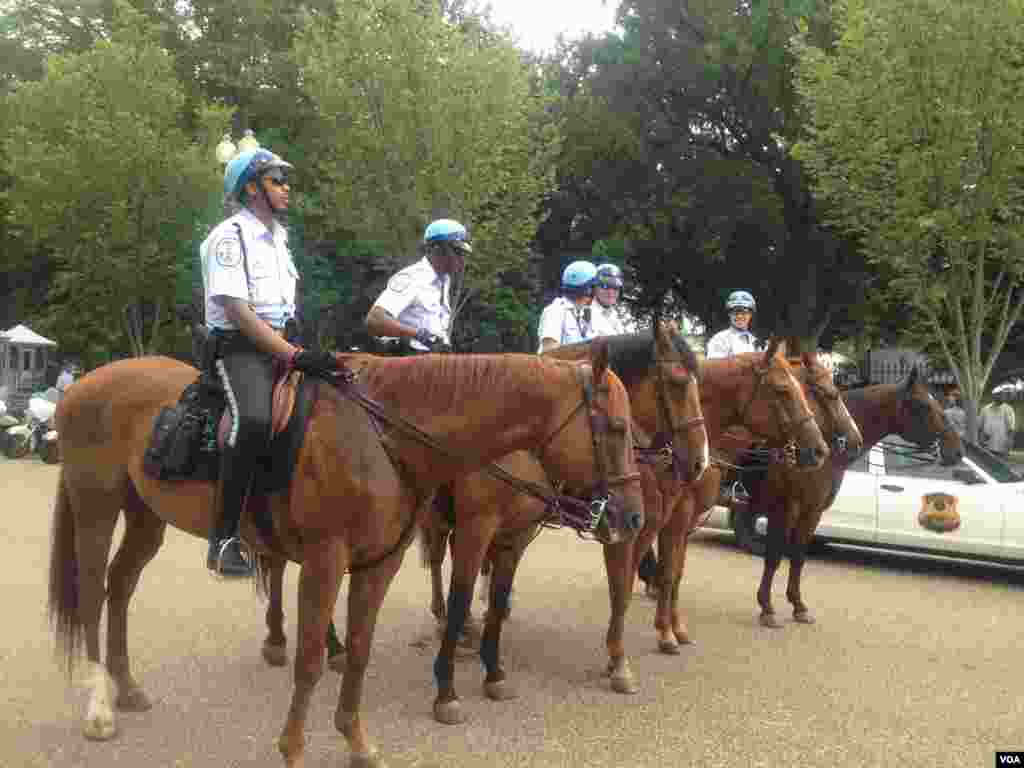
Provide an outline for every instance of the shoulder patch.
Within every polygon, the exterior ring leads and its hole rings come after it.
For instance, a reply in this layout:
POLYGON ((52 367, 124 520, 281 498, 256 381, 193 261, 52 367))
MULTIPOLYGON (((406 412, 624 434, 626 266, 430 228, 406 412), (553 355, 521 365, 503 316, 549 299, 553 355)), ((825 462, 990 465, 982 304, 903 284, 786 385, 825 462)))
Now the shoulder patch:
POLYGON ((215 248, 215 255, 218 264, 226 268, 232 268, 239 265, 242 257, 240 243, 236 238, 228 237, 219 242, 215 248))
POLYGON ((401 272, 392 277, 388 283, 388 289, 396 293, 403 293, 411 287, 413 283, 413 279, 411 275, 401 272))

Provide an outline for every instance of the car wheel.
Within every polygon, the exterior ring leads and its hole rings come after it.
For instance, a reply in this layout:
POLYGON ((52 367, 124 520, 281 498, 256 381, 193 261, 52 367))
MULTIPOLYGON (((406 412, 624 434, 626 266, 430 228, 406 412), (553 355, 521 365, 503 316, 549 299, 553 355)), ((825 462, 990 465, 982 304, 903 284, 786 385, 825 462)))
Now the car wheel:
POLYGON ((753 555, 764 556, 766 549, 766 536, 758 530, 765 530, 767 518, 747 508, 743 510, 734 510, 732 517, 733 528, 736 536, 736 544, 753 555), (761 526, 757 525, 759 516, 762 521, 761 526))
POLYGON ((39 453, 43 461, 48 464, 56 464, 60 462, 59 445, 56 440, 43 440, 40 445, 39 449, 39 453))
POLYGON ((7 433, 7 441, 4 450, 6 456, 11 459, 19 459, 24 457, 29 453, 30 447, 30 441, 28 435, 20 435, 7 433))

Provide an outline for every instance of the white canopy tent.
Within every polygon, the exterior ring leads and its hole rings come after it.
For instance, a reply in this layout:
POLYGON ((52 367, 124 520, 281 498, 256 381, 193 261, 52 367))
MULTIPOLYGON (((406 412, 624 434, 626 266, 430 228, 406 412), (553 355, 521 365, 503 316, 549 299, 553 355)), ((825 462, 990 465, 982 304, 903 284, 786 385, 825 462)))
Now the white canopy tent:
POLYGON ((57 348, 57 342, 40 335, 25 325, 20 324, 0 334, 0 399, 6 400, 9 408, 15 407, 15 400, 27 400, 27 394, 44 386, 47 367, 57 348))

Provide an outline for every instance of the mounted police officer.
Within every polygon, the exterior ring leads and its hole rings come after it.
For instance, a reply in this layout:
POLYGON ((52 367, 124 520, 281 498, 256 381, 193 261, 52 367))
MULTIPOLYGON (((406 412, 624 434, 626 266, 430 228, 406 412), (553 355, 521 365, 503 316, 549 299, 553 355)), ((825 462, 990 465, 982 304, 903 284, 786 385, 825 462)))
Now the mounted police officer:
POLYGON ((366 316, 365 323, 369 333, 385 342, 385 352, 400 355, 450 350, 451 313, 450 294, 452 276, 462 272, 466 255, 473 253, 466 227, 457 221, 449 219, 438 219, 426 227, 421 248, 423 255, 420 260, 396 273, 391 279, 366 316))
POLYGON ((706 357, 710 359, 729 357, 743 353, 756 351, 757 338, 749 329, 756 307, 755 299, 748 291, 738 290, 732 292, 727 299, 726 306, 730 319, 730 327, 714 335, 707 344, 706 357))
POLYGON ((562 295, 553 300, 542 312, 538 328, 539 347, 538 354, 559 346, 585 341, 596 336, 592 325, 591 306, 597 274, 597 267, 589 261, 582 260, 570 263, 563 271, 561 283, 562 295))
POLYGON ((592 306, 592 329, 595 336, 608 336, 625 334, 634 330, 634 324, 619 302, 624 283, 621 269, 616 264, 606 263, 598 266, 595 280, 594 295, 595 300, 592 306))
POLYGON ((207 567, 229 578, 249 575, 252 569, 242 556, 238 535, 239 520, 254 477, 254 461, 269 447, 275 359, 308 373, 325 375, 335 369, 332 355, 298 347, 285 338, 285 327, 294 317, 298 274, 288 248, 286 229, 274 218, 288 211, 290 187, 288 173, 292 165, 263 148, 239 152, 226 165, 224 186, 226 202, 242 209, 216 226, 200 246, 206 323, 209 334, 206 363, 225 391, 232 424, 221 460, 216 519, 210 533, 207 567))

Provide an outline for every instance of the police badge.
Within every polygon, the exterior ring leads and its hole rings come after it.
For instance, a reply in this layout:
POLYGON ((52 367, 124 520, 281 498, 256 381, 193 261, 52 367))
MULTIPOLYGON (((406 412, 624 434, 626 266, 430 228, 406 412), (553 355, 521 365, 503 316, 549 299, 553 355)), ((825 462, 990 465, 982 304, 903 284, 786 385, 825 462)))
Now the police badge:
POLYGON ((215 248, 215 256, 218 264, 223 267, 228 268, 237 267, 241 261, 241 252, 239 240, 232 238, 225 238, 218 243, 215 248))

